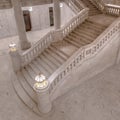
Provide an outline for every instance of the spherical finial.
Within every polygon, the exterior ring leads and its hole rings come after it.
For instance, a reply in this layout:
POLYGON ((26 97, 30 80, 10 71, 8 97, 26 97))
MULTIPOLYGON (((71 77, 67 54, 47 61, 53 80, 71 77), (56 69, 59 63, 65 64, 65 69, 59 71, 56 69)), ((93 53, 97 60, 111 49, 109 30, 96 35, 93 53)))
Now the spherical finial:
POLYGON ((44 89, 48 87, 48 81, 47 81, 45 76, 42 74, 38 74, 35 78, 36 83, 34 84, 33 88, 38 91, 39 90, 44 89))
POLYGON ((11 52, 13 52, 17 50, 16 45, 15 43, 10 43, 9 46, 11 52))

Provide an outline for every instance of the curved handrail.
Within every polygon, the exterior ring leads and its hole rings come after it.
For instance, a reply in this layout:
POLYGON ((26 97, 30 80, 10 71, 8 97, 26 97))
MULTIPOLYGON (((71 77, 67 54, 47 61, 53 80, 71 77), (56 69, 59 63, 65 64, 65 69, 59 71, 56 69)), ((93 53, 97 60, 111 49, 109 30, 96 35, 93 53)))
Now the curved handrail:
POLYGON ((93 57, 101 51, 101 49, 103 49, 108 42, 110 42, 112 36, 116 34, 118 31, 119 33, 120 27, 120 18, 119 18, 111 24, 100 36, 98 36, 96 40, 90 44, 80 48, 77 52, 73 53, 75 54, 73 55, 59 68, 48 78, 48 81, 50 81, 50 86, 49 90, 50 94, 53 93, 54 90, 61 80, 71 73, 71 71, 84 62, 88 59, 92 58, 93 57))

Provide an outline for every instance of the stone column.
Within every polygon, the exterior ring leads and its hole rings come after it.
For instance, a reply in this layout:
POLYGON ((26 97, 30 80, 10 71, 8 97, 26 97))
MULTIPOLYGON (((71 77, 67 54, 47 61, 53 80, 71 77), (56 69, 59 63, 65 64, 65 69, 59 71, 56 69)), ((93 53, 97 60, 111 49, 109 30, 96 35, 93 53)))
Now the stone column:
POLYGON ((60 1, 58 0, 53 0, 54 6, 54 26, 56 30, 59 29, 60 29, 61 23, 61 18, 60 5, 60 1))
POLYGON ((24 21, 23 14, 21 7, 21 3, 20 0, 11 0, 12 2, 13 7, 14 11, 14 14, 16 22, 18 32, 20 45, 22 50, 23 50, 27 49, 31 47, 31 45, 28 41, 27 39, 25 25, 24 21))
POLYGON ((49 89, 49 85, 48 81, 42 81, 44 82, 40 83, 39 82, 34 84, 34 87, 33 87, 37 94, 38 108, 41 113, 46 114, 50 113, 52 109, 52 103, 50 99, 49 89))
POLYGON ((16 44, 12 43, 9 45, 10 51, 9 52, 11 59, 12 64, 14 72, 18 72, 16 71, 20 70, 21 66, 21 58, 19 52, 16 47, 16 44))

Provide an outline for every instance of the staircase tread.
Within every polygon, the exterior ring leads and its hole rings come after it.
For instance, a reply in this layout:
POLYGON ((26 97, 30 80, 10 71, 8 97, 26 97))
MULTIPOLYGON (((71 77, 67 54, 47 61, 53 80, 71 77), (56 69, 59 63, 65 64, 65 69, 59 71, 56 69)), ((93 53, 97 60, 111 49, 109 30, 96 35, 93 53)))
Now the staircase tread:
POLYGON ((78 39, 79 38, 75 38, 70 41, 72 41, 76 42, 75 43, 79 45, 79 47, 81 47, 87 44, 80 38, 78 39))
POLYGON ((33 101, 37 103, 36 93, 33 89, 32 87, 31 89, 31 86, 29 84, 23 76, 23 75, 20 71, 18 72, 17 73, 17 77, 19 81, 21 84, 21 85, 26 92, 33 101))
POLYGON ((68 58, 69 58, 69 55, 64 52, 60 49, 54 45, 51 46, 54 47, 56 49, 57 49, 68 58))
POLYGON ((94 38, 95 40, 95 35, 92 35, 87 32, 88 33, 75 31, 74 34, 75 32, 78 36, 82 37, 80 38, 84 40, 87 41, 85 40, 92 42, 93 40, 94 38))
POLYGON ((87 44, 91 43, 93 40, 93 38, 91 37, 87 37, 89 36, 76 32, 78 31, 74 31, 73 34, 71 32, 72 36, 74 33, 74 37, 76 34, 77 38, 79 35, 80 41, 83 41, 87 44))
POLYGON ((36 74, 30 66, 29 65, 25 67, 26 71, 29 73, 29 77, 30 75, 33 80, 34 80, 36 76, 36 74))
POLYGON ((67 60, 68 56, 67 58, 63 53, 62 55, 62 52, 57 49, 57 51, 54 47, 50 46, 49 49, 51 49, 51 51, 55 52, 57 54, 63 58, 61 59, 67 60))
POLYGON ((58 67, 62 64, 56 60, 55 57, 52 56, 45 51, 43 53, 44 56, 49 56, 47 58, 52 61, 54 61, 54 62, 58 67))
POLYGON ((80 45, 73 40, 69 39, 70 38, 65 38, 64 40, 71 44, 72 44, 76 47, 79 48, 81 48, 79 47, 83 45, 80 45))
POLYGON ((56 60, 61 64, 66 61, 60 56, 59 56, 54 52, 53 52, 48 48, 47 50, 46 48, 47 54, 48 52, 51 56, 55 57, 56 60))
POLYGON ((33 70, 36 74, 36 75, 40 73, 40 71, 33 63, 32 61, 29 65, 33 70))
POLYGON ((50 76, 50 73, 47 71, 49 70, 47 70, 43 67, 39 61, 39 60, 36 59, 34 62, 34 66, 35 64, 36 66, 40 71, 40 73, 45 75, 46 77, 50 76))
POLYGON ((49 64, 49 67, 50 65, 53 70, 54 70, 58 68, 54 62, 49 60, 49 59, 42 54, 40 56, 38 56, 49 64))
POLYGON ((40 58, 39 56, 37 59, 39 62, 41 67, 42 65, 51 75, 53 71, 50 66, 46 63, 44 63, 46 62, 41 59, 40 58))
POLYGON ((29 74, 27 70, 26 69, 22 69, 22 73, 25 78, 31 87, 32 89, 34 84, 35 83, 31 76, 29 74))
POLYGON ((71 33, 71 37, 72 35, 75 39, 75 41, 79 43, 84 45, 85 44, 89 44, 91 41, 88 39, 82 39, 83 37, 79 35, 81 34, 77 35, 79 34, 76 35, 75 33, 71 33))
POLYGON ((14 79, 12 83, 13 83, 14 88, 18 96, 23 102, 24 104, 28 106, 31 110, 38 114, 39 114, 39 112, 38 108, 36 104, 28 95, 27 93, 26 95, 26 93, 20 84, 18 80, 19 79, 14 79))

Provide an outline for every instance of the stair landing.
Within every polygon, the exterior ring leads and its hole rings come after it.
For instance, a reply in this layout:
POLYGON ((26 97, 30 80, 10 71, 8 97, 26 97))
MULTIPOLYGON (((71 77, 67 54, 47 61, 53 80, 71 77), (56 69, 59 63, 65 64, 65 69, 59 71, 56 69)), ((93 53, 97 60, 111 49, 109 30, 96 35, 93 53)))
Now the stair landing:
POLYGON ((106 26, 108 26, 117 18, 114 16, 102 14, 97 14, 99 15, 91 16, 90 15, 89 20, 95 22, 99 23, 100 24, 106 26))

